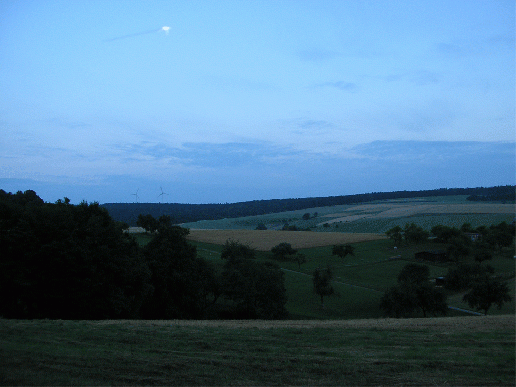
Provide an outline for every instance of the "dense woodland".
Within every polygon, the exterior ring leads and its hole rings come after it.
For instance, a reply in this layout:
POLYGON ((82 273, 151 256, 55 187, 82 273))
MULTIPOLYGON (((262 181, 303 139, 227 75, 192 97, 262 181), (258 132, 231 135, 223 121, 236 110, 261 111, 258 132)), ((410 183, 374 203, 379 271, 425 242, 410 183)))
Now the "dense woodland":
POLYGON ((360 203, 382 200, 439 196, 469 195, 468 200, 477 201, 492 201, 515 202, 515 186, 508 186, 442 189, 417 191, 378 192, 364 194, 324 197, 288 199, 259 200, 235 203, 217 204, 188 204, 166 203, 108 203, 101 205, 107 209, 114 220, 125 222, 131 226, 136 226, 138 214, 149 214, 156 218, 165 215, 170 216, 172 223, 176 224, 204 220, 212 220, 259 215, 311 208, 360 203))
POLYGON ((153 238, 145 247, 141 248, 132 236, 121 231, 126 225, 113 221, 107 211, 96 203, 73 205, 66 199, 53 204, 44 202, 33 190, 14 194, 0 190, 0 316, 7 318, 36 319, 192 319, 215 318, 259 318, 278 319, 286 316, 285 304, 286 300, 283 273, 277 265, 259 263, 252 260, 252 250, 245 256, 235 254, 233 245, 228 244, 224 254, 226 262, 221 272, 217 272, 204 260, 197 257, 196 248, 186 241, 187 229, 171 225, 169 217, 160 217, 158 229, 153 238))

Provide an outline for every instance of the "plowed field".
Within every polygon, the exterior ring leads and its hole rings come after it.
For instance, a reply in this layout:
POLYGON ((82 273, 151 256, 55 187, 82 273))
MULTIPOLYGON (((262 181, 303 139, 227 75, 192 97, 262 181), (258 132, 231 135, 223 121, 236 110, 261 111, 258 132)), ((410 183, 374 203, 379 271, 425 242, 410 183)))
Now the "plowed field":
POLYGON ((513 204, 472 203, 460 204, 441 203, 439 204, 425 204, 409 203, 405 204, 393 203, 383 203, 379 204, 368 204, 353 206, 344 212, 322 215, 323 218, 334 218, 317 224, 320 226, 326 223, 351 222, 360 219, 366 218, 371 219, 394 218, 407 217, 425 214, 515 214, 515 208, 513 204))

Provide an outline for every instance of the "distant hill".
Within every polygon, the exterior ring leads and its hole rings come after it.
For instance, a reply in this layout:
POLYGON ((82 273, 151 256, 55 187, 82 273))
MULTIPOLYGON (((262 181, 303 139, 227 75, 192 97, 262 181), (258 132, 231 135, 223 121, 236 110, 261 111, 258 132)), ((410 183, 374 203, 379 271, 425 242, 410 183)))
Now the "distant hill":
POLYGON ((135 226, 139 214, 151 214, 156 219, 165 214, 172 218, 172 222, 177 224, 202 220, 212 220, 250 216, 320 207, 362 203, 381 200, 438 196, 468 195, 468 200, 509 201, 514 202, 516 186, 505 186, 467 188, 444 188, 432 190, 413 191, 377 192, 362 194, 322 197, 259 200, 235 203, 217 204, 190 204, 168 203, 106 203, 101 205, 109 211, 109 213, 114 220, 126 222, 131 226, 135 226))

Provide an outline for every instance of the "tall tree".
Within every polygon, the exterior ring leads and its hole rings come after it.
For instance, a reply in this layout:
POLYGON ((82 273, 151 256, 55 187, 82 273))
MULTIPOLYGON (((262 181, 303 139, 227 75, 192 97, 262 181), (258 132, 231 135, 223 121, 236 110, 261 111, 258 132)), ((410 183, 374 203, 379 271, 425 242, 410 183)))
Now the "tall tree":
POLYGON ((408 224, 408 222, 405 226, 404 232, 404 236, 407 243, 414 243, 418 244, 427 241, 429 236, 429 232, 418 226, 414 223, 408 224))
POLYGON ((344 258, 348 255, 350 255, 354 256, 354 252, 355 248, 352 245, 348 244, 343 245, 341 244, 342 245, 337 245, 333 246, 332 251, 332 255, 336 255, 340 257, 340 258, 344 258))
POLYGON ((147 298, 145 303, 142 307, 143 318, 154 319, 187 319, 204 317, 209 297, 216 299, 215 276, 214 271, 207 262, 196 256, 196 248, 188 243, 186 237, 190 230, 175 226, 167 227, 163 225, 154 237, 143 249, 143 254, 152 274, 153 294, 147 298))
POLYGON ((446 296, 429 283, 429 269, 426 265, 408 264, 401 271, 398 276, 398 284, 387 291, 382 298, 380 304, 380 308, 384 310, 387 315, 398 317, 408 317, 416 310, 420 310, 425 318, 429 312, 434 315, 445 315, 447 311, 446 296))
POLYGON ((322 306, 324 309, 324 297, 330 296, 335 293, 334 289, 331 283, 333 278, 333 271, 330 266, 324 269, 320 268, 316 269, 313 274, 313 285, 315 293, 320 296, 322 306))
POLYGON ((144 297, 151 289, 148 268, 140 257, 138 247, 134 239, 122 231, 105 210, 96 203, 83 202, 79 205, 71 205, 69 200, 58 201, 54 204, 44 203, 32 192, 0 195, 0 205, 3 215, 0 224, 0 248, 2 255, 0 262, 0 314, 5 317, 20 318, 89 319, 120 318, 136 318, 139 314, 139 309, 144 297))
POLYGON ((284 261, 286 260, 290 260, 293 255, 297 253, 297 250, 292 248, 291 244, 289 243, 284 242, 274 246, 271 250, 271 251, 275 259, 284 261))
POLYGON ((471 241, 467 238, 462 235, 460 236, 451 238, 449 241, 450 244, 447 249, 447 252, 449 256, 454 258, 455 262, 466 259, 470 253, 471 249, 471 241))
POLYGON ((386 233, 387 237, 393 240, 396 246, 398 246, 401 244, 403 237, 403 229, 399 226, 395 226, 387 231, 386 233))
POLYGON ((144 228, 147 232, 151 232, 152 233, 158 230, 159 224, 157 220, 150 214, 145 215, 141 214, 139 214, 137 220, 137 226, 140 227, 144 228))
POLYGON ((247 244, 242 243, 231 239, 227 239, 225 243, 221 252, 221 258, 230 261, 230 260, 253 259, 255 258, 256 251, 251 247, 247 244))
POLYGON ((512 301, 509 292, 509 288, 507 283, 500 282, 492 279, 485 275, 481 280, 477 281, 471 290, 463 296, 463 301, 468 303, 469 306, 478 310, 482 310, 486 316, 493 303, 497 306, 499 310, 504 303, 512 301))

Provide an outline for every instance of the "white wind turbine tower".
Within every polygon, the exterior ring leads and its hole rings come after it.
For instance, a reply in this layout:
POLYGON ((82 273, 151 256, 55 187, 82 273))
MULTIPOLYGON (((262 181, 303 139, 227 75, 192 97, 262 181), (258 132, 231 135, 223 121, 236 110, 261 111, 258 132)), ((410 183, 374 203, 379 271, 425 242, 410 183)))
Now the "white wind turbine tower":
POLYGON ((136 203, 138 203, 139 196, 138 195, 139 187, 136 192, 137 193, 132 194, 132 196, 135 196, 136 203))
POLYGON ((158 196, 160 204, 161 204, 161 201, 163 197, 163 195, 168 195, 168 193, 163 192, 163 190, 161 186, 160 185, 161 194, 159 195, 158 196))

